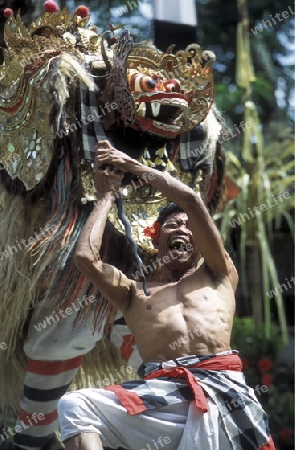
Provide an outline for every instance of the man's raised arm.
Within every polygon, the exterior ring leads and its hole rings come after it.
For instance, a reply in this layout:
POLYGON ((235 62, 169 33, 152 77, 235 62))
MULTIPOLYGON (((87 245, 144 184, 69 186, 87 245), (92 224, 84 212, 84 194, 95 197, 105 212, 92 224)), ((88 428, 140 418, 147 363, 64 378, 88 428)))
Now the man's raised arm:
POLYGON ((231 260, 224 248, 219 232, 216 227, 202 200, 192 189, 168 174, 143 165, 136 160, 121 152, 112 147, 108 141, 101 141, 98 145, 97 156, 98 154, 99 164, 110 164, 125 172, 130 172, 147 181, 155 188, 161 192, 171 201, 172 201, 182 208, 188 216, 189 227, 192 232, 195 243, 204 259, 205 263, 213 274, 217 276, 229 276, 235 289, 237 281, 237 275, 231 260))
POLYGON ((123 273, 113 266, 102 262, 99 253, 101 247, 103 234, 105 229, 107 218, 110 210, 116 197, 116 193, 121 184, 122 174, 116 174, 108 167, 104 170, 99 170, 96 161, 94 180, 96 188, 98 192, 98 201, 95 203, 94 208, 83 228, 76 247, 74 256, 74 260, 77 267, 94 285, 102 294, 106 298, 124 312, 129 307, 131 296, 131 289, 133 282, 126 277, 123 273))

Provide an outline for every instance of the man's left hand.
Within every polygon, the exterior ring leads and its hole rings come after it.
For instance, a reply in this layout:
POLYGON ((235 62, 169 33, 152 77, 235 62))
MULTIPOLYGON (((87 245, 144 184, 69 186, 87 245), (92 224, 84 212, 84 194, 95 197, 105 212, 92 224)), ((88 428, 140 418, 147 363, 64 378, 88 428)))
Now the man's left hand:
POLYGON ((127 172, 130 168, 130 163, 132 164, 134 160, 124 153, 116 149, 111 145, 109 141, 105 140, 97 143, 96 164, 98 168, 99 168, 105 165, 110 165, 114 166, 123 172, 127 172))
POLYGON ((105 157, 101 158, 99 152, 108 152, 111 147, 110 143, 107 141, 102 141, 100 144, 103 149, 99 150, 96 156, 94 164, 94 181, 95 187, 99 195, 103 196, 107 193, 111 193, 115 195, 121 186, 124 173, 115 168, 111 160, 105 157))

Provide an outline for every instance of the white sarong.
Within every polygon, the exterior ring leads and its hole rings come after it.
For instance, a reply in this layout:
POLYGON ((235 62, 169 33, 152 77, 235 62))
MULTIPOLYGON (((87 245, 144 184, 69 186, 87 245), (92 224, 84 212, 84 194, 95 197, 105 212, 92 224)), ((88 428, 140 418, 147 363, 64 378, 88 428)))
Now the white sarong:
POLYGON ((59 421, 63 441, 83 432, 94 432, 100 435, 103 445, 109 449, 148 450, 191 450, 198 448, 205 450, 232 450, 228 439, 223 429, 221 419, 216 405, 208 398, 209 411, 205 414, 200 412, 188 401, 171 405, 155 410, 150 410, 137 415, 130 416, 121 405, 114 393, 103 389, 83 389, 78 391, 65 394, 58 406, 59 421), (190 430, 192 426, 198 437, 197 445, 190 446, 190 430), (183 434, 185 427, 187 431, 183 434))
POLYGON ((199 356, 188 356, 161 363, 148 363, 145 367, 145 379, 141 380, 128 381, 120 385, 114 385, 101 389, 85 389, 67 394, 59 401, 58 410, 62 437, 63 441, 83 432, 99 433, 104 447, 109 449, 140 450, 200 450, 274 450, 266 415, 256 398, 253 390, 246 385, 241 370, 241 362, 235 350, 217 355, 199 356))

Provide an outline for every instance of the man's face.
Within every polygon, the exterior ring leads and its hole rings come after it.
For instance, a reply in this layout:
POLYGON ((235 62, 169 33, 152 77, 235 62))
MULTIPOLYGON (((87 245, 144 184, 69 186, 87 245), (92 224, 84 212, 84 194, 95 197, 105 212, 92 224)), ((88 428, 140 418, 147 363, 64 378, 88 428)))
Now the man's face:
POLYGON ((168 269, 189 269, 195 266, 198 258, 198 252, 192 238, 192 233, 188 227, 187 229, 188 221, 187 213, 179 212, 167 217, 161 228, 159 240, 159 252, 158 254, 161 259, 166 256, 170 259, 168 263, 164 262, 168 269))

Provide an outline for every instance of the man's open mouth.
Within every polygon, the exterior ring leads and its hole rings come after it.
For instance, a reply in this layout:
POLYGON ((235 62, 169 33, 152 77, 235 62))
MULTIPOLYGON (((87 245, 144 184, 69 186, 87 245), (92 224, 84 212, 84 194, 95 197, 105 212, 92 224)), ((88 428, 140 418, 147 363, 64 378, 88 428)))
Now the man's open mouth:
POLYGON ((170 250, 173 252, 181 252, 185 253, 189 251, 188 245, 189 246, 191 250, 191 246, 188 240, 184 238, 178 237, 176 237, 171 239, 168 245, 169 250, 170 250))

